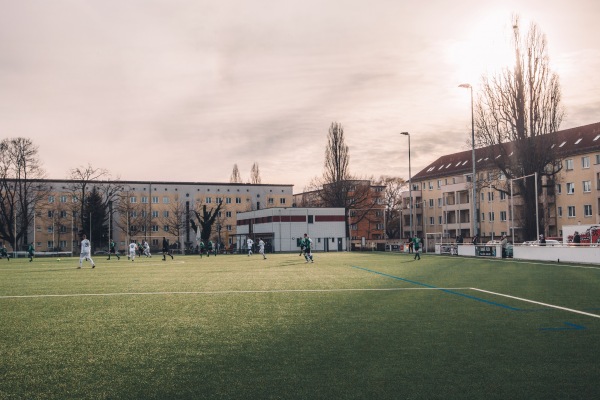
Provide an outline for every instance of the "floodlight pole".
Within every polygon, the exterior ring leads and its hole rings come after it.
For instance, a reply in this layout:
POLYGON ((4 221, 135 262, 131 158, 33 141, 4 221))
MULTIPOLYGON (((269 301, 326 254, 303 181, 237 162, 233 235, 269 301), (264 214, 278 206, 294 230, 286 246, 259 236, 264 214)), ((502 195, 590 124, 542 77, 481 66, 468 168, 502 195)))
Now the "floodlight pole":
POLYGON ((407 132, 402 132, 399 134, 403 135, 408 136, 408 145, 409 167, 409 213, 410 231, 410 237, 412 240, 413 236, 413 225, 412 194, 412 185, 411 166, 411 162, 410 139, 410 134, 407 132))
POLYGON ((477 199, 476 176, 476 164, 475 150, 474 127, 474 120, 473 97, 473 89, 471 84, 466 83, 458 86, 464 88, 470 89, 471 101, 471 109, 472 141, 472 199, 473 203, 472 207, 473 225, 473 237, 477 236, 478 232, 477 223, 477 212, 476 203, 477 199))

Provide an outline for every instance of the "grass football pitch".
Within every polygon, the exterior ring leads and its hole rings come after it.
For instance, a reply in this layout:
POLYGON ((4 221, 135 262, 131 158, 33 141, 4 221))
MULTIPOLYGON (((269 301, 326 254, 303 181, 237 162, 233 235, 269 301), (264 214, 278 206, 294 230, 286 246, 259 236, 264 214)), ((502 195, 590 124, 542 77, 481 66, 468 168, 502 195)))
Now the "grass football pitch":
POLYGON ((0 399, 595 399, 600 398, 600 267, 596 265, 575 265, 424 255, 419 262, 404 254, 370 253, 315 253, 315 264, 306 264, 298 254, 273 254, 265 261, 258 255, 220 255, 216 257, 180 256, 164 261, 158 256, 127 261, 95 256, 96 268, 76 269, 79 258, 0 261, 0 399))

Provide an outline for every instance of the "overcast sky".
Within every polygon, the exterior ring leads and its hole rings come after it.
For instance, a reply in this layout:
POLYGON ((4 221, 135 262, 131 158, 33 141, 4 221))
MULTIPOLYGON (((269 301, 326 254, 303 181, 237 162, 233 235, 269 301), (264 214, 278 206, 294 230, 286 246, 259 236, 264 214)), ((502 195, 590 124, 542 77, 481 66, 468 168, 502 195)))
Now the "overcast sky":
POLYGON ((562 129, 600 121, 600 0, 459 0, 455 1, 347 0, 0 0, 0 137, 30 137, 39 148, 39 154, 49 179, 67 178, 69 169, 89 165, 110 170, 113 179, 227 182, 236 163, 245 182, 249 179, 252 163, 258 162, 263 183, 293 184, 295 193, 301 192, 309 181, 322 173, 328 127, 334 121, 342 123, 350 150, 350 171, 359 176, 397 175, 408 179, 407 138, 398 132, 411 132, 412 175, 442 155, 470 148, 470 92, 457 86, 469 81, 477 92, 481 75, 511 61, 506 53, 512 13, 520 14, 522 31, 534 20, 547 36, 552 68, 560 75, 566 116, 562 129))

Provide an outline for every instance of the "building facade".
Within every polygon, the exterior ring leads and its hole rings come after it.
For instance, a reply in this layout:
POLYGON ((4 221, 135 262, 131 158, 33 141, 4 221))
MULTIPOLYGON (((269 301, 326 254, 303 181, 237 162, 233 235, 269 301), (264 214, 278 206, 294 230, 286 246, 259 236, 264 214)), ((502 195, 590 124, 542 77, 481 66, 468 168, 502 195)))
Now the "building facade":
MULTIPOLYGON (((412 177, 413 223, 415 231, 421 237, 438 235, 451 242, 459 236, 470 239, 475 231, 475 223, 482 240, 494 240, 505 234, 511 237, 514 232, 516 242, 537 239, 523 237, 520 226, 515 219, 523 204, 518 195, 511 196, 510 184, 494 165, 493 158, 498 156, 489 148, 479 148, 475 150, 477 195, 476 204, 476 221, 472 217, 472 150, 443 155, 412 177), (495 186, 503 186, 507 190, 495 190, 495 186)), ((542 179, 538 193, 538 216, 540 233, 548 237, 563 237, 562 226, 567 225, 600 223, 600 123, 560 131, 553 134, 551 148, 557 151, 563 169, 551 179, 542 179)), ((403 202, 402 229, 405 235, 410 231, 408 192, 403 192, 403 202)))
MULTIPOLYGON (((237 234, 237 213, 279 207, 291 207, 293 199, 293 185, 283 185, 223 183, 170 182, 135 181, 91 181, 88 185, 89 189, 111 186, 119 191, 108 204, 108 236, 102 239, 102 249, 96 248, 92 251, 102 250, 108 247, 108 241, 112 238, 120 249, 124 249, 129 240, 147 241, 153 249, 158 249, 162 244, 162 238, 166 237, 170 243, 182 250, 196 245, 196 234, 191 228, 189 220, 195 218, 195 211, 200 211, 204 206, 208 210, 216 210, 217 206, 221 206, 214 224, 211 238, 225 247, 232 248, 236 246, 237 234)), ((69 180, 40 180, 49 190, 47 198, 35 204, 35 216, 33 224, 29 229, 28 237, 33 240, 36 252, 57 251, 78 252, 81 228, 79 221, 79 199, 74 188, 77 183, 69 180)))
POLYGON ((306 233, 313 241, 313 251, 347 251, 347 241, 345 235, 345 210, 341 208, 271 208, 237 214, 237 251, 246 251, 246 239, 250 238, 256 243, 260 238, 265 242, 267 252, 295 252, 300 250, 300 239, 306 233))

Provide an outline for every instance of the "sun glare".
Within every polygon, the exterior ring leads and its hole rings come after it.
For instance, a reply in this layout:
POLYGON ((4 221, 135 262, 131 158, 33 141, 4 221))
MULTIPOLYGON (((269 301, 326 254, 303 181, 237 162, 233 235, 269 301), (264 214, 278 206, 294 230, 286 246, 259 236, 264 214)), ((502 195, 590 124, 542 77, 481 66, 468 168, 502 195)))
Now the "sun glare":
POLYGON ((514 56, 511 48, 512 26, 510 26, 510 13, 494 13, 486 18, 482 18, 473 24, 472 28, 465 31, 466 35, 462 39, 451 42, 446 48, 447 61, 454 70, 457 82, 469 82, 475 85, 479 82, 482 75, 493 74, 513 64, 514 56))

